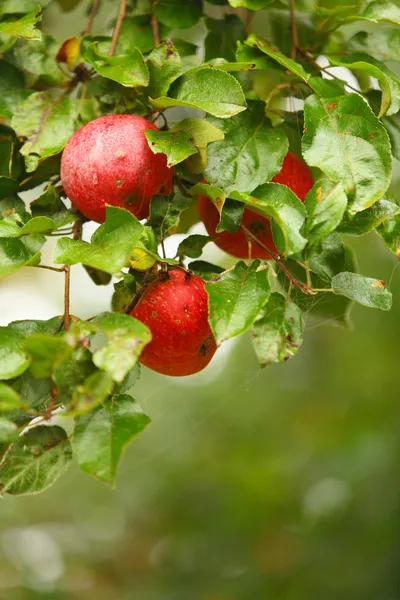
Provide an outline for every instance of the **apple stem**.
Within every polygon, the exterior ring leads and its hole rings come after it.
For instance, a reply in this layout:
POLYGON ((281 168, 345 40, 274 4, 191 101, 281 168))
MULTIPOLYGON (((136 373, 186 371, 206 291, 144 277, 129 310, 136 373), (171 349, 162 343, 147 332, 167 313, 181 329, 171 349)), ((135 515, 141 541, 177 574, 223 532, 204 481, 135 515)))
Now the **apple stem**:
POLYGON ((117 19, 116 24, 113 31, 112 38, 109 51, 109 56, 114 56, 117 46, 122 24, 126 16, 126 8, 127 0, 120 0, 120 4, 117 19))
POLYGON ((281 256, 272 251, 255 236, 247 227, 242 224, 241 227, 247 238, 256 244, 261 248, 275 261, 278 266, 285 274, 289 280, 290 284, 290 288, 293 286, 297 286, 304 293, 309 295, 313 295, 317 293, 306 284, 298 279, 293 275, 282 261, 281 256))

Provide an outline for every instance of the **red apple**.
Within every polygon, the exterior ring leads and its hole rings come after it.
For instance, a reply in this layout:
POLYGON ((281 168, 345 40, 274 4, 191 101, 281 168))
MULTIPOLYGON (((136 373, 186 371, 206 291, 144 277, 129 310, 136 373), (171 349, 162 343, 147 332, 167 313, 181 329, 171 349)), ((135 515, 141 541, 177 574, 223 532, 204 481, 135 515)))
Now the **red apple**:
MULTIPOLYGON (((201 195, 198 203, 200 215, 209 235, 213 238, 217 246, 232 256, 245 259, 249 257, 249 243, 244 233, 240 228, 234 233, 225 232, 217 233, 216 228, 219 222, 219 211, 208 197, 201 195)), ((306 195, 313 186, 313 179, 310 171, 305 163, 290 150, 284 159, 281 171, 271 181, 288 186, 303 202, 306 195)), ((269 219, 245 207, 242 222, 259 240, 273 252, 278 252, 274 244, 269 219)), ((269 259, 270 257, 265 251, 253 242, 251 248, 251 258, 269 259)))
POLYGON ((154 125, 142 117, 130 115, 112 115, 100 117, 86 124, 71 137, 64 150, 61 162, 61 176, 64 189, 71 202, 84 216, 100 223, 105 221, 105 204, 126 208, 140 219, 148 216, 150 199, 157 194, 169 194, 172 186, 173 169, 167 167, 167 160, 164 154, 154 154, 149 147, 144 134, 144 130, 158 130, 154 125))
POLYGON ((205 281, 199 277, 181 269, 171 268, 166 279, 162 273, 149 285, 130 314, 150 328, 152 335, 152 340, 144 349, 140 357, 140 362, 153 370, 163 374, 175 376, 185 376, 199 372, 210 362, 216 350, 216 343, 208 321, 208 296, 204 288, 205 281))

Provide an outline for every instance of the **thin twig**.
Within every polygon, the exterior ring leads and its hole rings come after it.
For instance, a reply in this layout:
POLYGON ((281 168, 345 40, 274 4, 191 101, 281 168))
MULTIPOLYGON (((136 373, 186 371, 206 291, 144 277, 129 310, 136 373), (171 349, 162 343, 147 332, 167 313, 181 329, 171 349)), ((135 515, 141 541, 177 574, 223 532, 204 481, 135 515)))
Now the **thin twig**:
POLYGON ((328 67, 323 67, 318 64, 312 57, 309 52, 305 51, 298 47, 297 46, 297 51, 314 67, 318 70, 324 72, 332 78, 343 83, 350 89, 356 93, 360 95, 364 95, 362 91, 358 90, 352 86, 346 81, 342 79, 333 73, 327 70, 335 66, 330 64, 328 67))
POLYGON ((109 51, 109 56, 113 56, 116 50, 121 29, 123 21, 126 16, 126 8, 127 0, 120 0, 119 10, 115 27, 113 31, 111 44, 109 51))
POLYGON ((160 34, 158 21, 154 13, 154 6, 155 2, 156 1, 152 0, 152 8, 151 23, 153 35, 154 45, 156 47, 161 44, 160 43, 160 34))
POLYGON ((64 267, 58 268, 45 265, 37 264, 39 265, 27 265, 25 266, 31 267, 44 269, 53 271, 58 272, 64 272, 64 267))
POLYGON ((82 36, 88 35, 91 31, 94 19, 96 15, 99 6, 100 0, 93 0, 93 2, 88 21, 85 29, 82 33, 82 36))
POLYGON ((295 15, 295 0, 290 0, 290 10, 291 26, 292 44, 291 57, 294 61, 296 59, 296 55, 298 47, 298 36, 296 20, 295 15))
POLYGON ((70 265, 64 265, 65 278, 64 281, 64 310, 63 321, 64 329, 67 330, 69 329, 70 321, 70 265))
POLYGON ((268 254, 268 256, 274 260, 278 266, 285 274, 289 280, 291 286, 296 286, 300 288, 303 293, 310 295, 314 295, 315 293, 308 285, 298 279, 293 275, 282 261, 279 255, 272 251, 253 234, 247 227, 242 224, 241 227, 247 238, 254 242, 256 244, 268 254))

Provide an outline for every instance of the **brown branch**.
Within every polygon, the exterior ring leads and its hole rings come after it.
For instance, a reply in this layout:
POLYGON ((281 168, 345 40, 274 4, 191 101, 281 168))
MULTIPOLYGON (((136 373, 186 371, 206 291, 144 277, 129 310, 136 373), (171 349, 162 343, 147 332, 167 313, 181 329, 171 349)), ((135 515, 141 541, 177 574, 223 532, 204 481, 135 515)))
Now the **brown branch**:
POLYGON ((84 31, 82 32, 82 36, 88 35, 91 31, 94 19, 96 15, 99 6, 100 0, 93 0, 92 8, 91 9, 86 27, 84 31))
POLYGON ((61 268, 53 267, 45 265, 37 264, 39 265, 26 265, 29 267, 39 268, 53 271, 58 272, 64 272, 64 268, 62 266, 61 268))
POLYGON ((272 251, 253 234, 247 227, 242 224, 241 227, 247 238, 256 244, 267 253, 270 258, 274 260, 280 269, 284 272, 287 277, 289 281, 291 286, 296 286, 300 288, 303 293, 310 295, 314 295, 315 293, 308 285, 298 279, 293 275, 282 261, 281 256, 272 251))
POLYGON ((70 265, 64 265, 65 278, 64 281, 64 304, 63 325, 65 330, 69 330, 70 320, 70 265))
POLYGON ((152 8, 151 23, 153 35, 154 45, 155 47, 159 45, 160 45, 161 39, 160 41, 160 36, 159 25, 156 17, 154 13, 154 6, 155 2, 156 1, 152 0, 152 8))
POLYGON ((299 44, 298 43, 298 37, 297 26, 295 16, 295 0, 290 0, 290 10, 291 28, 292 44, 291 57, 294 61, 296 59, 296 55, 299 44))
POLYGON ((113 56, 116 50, 121 29, 123 21, 126 16, 126 8, 127 0, 120 0, 120 4, 116 24, 113 31, 111 43, 109 51, 109 56, 113 56))

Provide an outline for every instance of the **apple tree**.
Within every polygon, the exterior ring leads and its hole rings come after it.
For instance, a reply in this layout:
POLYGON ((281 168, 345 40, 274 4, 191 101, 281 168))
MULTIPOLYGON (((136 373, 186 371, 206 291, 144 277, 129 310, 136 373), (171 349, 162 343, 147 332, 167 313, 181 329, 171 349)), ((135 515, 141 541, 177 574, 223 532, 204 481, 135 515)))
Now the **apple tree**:
POLYGON ((400 159, 400 49, 400 9, 395 0, 355 0, 337 3, 330 0, 119 0, 88 3, 85 23, 77 22, 75 36, 55 41, 45 15, 54 2, 67 12, 80 4, 80 0, 1 0, 0 9, 0 286, 7 286, 7 276, 22 269, 49 269, 64 290, 64 312, 44 320, 18 320, 0 328, 0 494, 36 494, 51 485, 75 459, 83 471, 113 485, 123 448, 151 422, 132 393, 142 364, 166 375, 190 375, 204 368, 222 343, 249 330, 260 367, 290 359, 301 346, 305 319, 320 319, 346 328, 354 302, 386 312, 393 301, 385 281, 358 273, 356 257, 345 240, 375 231, 389 251, 400 257, 400 199, 393 196, 392 162, 400 159), (76 264, 81 264, 96 286, 114 286, 112 305, 87 320, 70 314, 70 294, 76 264), (203 247, 213 242, 233 258, 230 268, 202 260, 203 247), (165 239, 177 232, 187 234, 172 257, 166 252, 165 239), (42 259, 43 246, 56 236, 57 241, 50 265, 42 259), (99 34, 96 22, 106 4, 109 18, 99 34), (86 223, 93 220, 99 224, 90 239, 85 234, 86 223), (30 189, 37 196, 29 204, 20 197, 30 189), (205 233, 190 233, 191 226, 204 222, 205 233))

